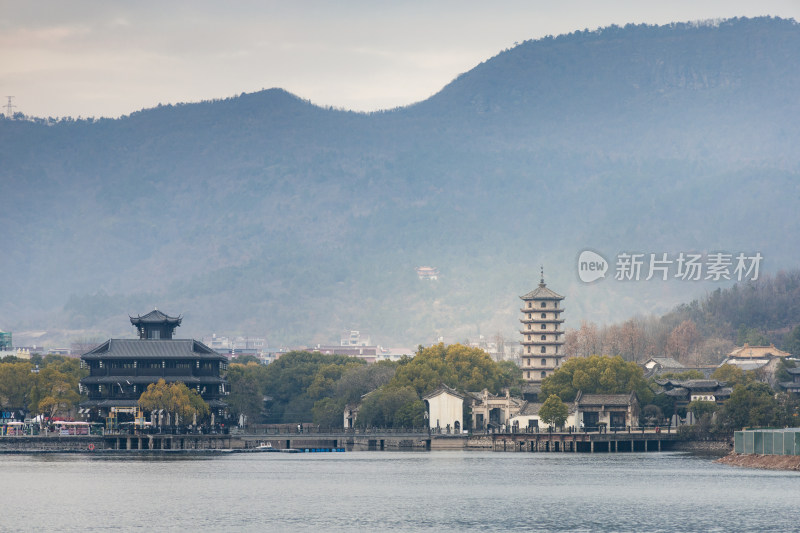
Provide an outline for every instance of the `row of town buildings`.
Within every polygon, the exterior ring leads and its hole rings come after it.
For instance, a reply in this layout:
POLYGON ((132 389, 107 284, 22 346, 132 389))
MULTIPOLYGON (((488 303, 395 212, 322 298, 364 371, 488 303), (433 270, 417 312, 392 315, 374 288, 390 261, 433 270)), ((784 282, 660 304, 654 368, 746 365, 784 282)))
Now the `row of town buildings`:
MULTIPOLYGON (((224 416, 226 408, 225 398, 230 392, 225 375, 231 352, 250 353, 263 351, 264 340, 260 338, 244 339, 244 343, 214 336, 206 342, 174 338, 175 329, 181 325, 182 319, 154 310, 143 316, 130 317, 131 325, 136 328, 138 339, 110 339, 80 356, 90 375, 82 380, 79 386, 89 399, 81 404, 81 412, 102 418, 112 413, 135 410, 139 397, 149 384, 162 378, 167 382, 182 382, 197 391, 217 416, 224 416)), ((525 382, 522 398, 490 395, 487 391, 469 393, 466 397, 444 388, 425 399, 429 406, 429 422, 432 427, 463 428, 463 421, 453 416, 435 417, 438 402, 444 402, 444 412, 461 413, 454 405, 467 401, 472 413, 471 428, 479 429, 504 426, 530 429, 544 426, 538 416, 540 382, 552 374, 564 362, 563 296, 547 288, 543 274, 537 288, 521 297, 520 362, 525 382)), ((576 427, 603 424, 609 427, 638 425, 638 403, 628 395, 579 395, 570 409, 568 424, 576 427)), ((708 379, 682 381, 664 380, 656 382, 682 406, 696 399, 721 402, 731 395, 724 383, 708 379)), ((400 357, 400 353, 379 352, 360 331, 350 331, 343 334, 339 345, 317 346, 310 350, 361 357, 371 361, 400 357)), ((775 348, 745 345, 731 353, 725 362, 738 365, 745 370, 760 368, 774 369, 778 361, 791 355, 775 348)), ((678 373, 690 370, 670 358, 653 358, 644 364, 646 375, 655 376, 667 372, 678 373)), ((786 390, 800 393, 800 369, 790 369, 792 380, 778 384, 786 390)), ((346 427, 354 423, 358 406, 348 406, 344 421, 346 427)), ((700 369, 710 375, 715 367, 700 369)))

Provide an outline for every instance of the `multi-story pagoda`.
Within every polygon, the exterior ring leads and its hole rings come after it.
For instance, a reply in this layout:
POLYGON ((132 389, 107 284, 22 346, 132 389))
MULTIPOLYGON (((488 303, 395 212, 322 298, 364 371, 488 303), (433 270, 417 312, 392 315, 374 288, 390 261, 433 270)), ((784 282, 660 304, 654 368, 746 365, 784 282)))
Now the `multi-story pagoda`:
POLYGON ((211 412, 220 417, 228 406, 222 399, 229 393, 228 383, 221 375, 227 367, 227 359, 201 342, 191 339, 173 339, 174 330, 181 324, 182 317, 172 317, 155 310, 143 316, 130 317, 131 324, 137 329, 139 339, 111 339, 81 356, 82 361, 89 369, 90 375, 80 381, 81 388, 88 392, 88 401, 81 403, 80 408, 99 416, 108 416, 110 412, 129 412, 136 408, 139 398, 149 385, 163 378, 167 383, 182 382, 188 387, 195 389, 209 405, 211 412))
POLYGON ((522 352, 521 356, 523 377, 528 383, 540 383, 542 379, 552 374, 563 358, 564 333, 561 326, 565 320, 560 316, 563 310, 560 303, 564 297, 547 288, 543 278, 543 268, 540 283, 536 289, 521 297, 523 301, 521 324, 522 322, 522 352))

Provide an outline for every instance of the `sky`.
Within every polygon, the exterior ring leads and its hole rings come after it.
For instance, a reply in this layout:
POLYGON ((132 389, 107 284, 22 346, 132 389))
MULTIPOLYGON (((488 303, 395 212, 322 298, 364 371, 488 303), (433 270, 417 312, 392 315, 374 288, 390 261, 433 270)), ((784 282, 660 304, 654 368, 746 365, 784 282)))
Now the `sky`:
POLYGON ((249 1, 222 2, 209 0, 171 1, 0 0, 0 105, 12 94, 13 111, 36 117, 116 117, 159 105, 217 99, 279 86, 318 105, 361 111, 395 108, 426 99, 462 73, 522 41, 616 24, 637 23, 657 24, 736 17, 769 15, 800 20, 800 0, 653 1, 539 0, 516 1, 431 0, 249 1))

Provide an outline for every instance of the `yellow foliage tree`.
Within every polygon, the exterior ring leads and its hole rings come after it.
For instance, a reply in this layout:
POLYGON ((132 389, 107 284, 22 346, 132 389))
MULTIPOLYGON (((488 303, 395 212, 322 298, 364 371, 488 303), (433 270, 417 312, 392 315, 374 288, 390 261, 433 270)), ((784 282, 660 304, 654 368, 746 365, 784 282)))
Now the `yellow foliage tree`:
POLYGON ((189 389, 183 382, 176 382, 168 384, 161 378, 158 382, 150 384, 147 389, 140 397, 138 403, 140 408, 147 412, 151 412, 162 409, 177 416, 176 423, 180 420, 193 419, 195 414, 199 418, 206 416, 210 413, 209 406, 195 390, 189 389))

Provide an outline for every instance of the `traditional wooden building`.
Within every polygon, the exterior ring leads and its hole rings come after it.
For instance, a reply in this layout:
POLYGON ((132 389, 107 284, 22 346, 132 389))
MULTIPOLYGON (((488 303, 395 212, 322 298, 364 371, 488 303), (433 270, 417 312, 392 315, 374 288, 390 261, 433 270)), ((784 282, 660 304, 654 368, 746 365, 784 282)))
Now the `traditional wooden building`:
POLYGON ((663 393, 674 399, 676 408, 684 408, 693 401, 703 401, 714 402, 721 406, 731 396, 732 389, 725 384, 727 383, 712 379, 674 380, 667 379, 663 380, 656 380, 655 383, 663 388, 663 393))
POLYGON ((538 383, 553 373, 565 356, 563 351, 564 339, 564 333, 562 327, 564 320, 560 314, 565 310, 560 306, 564 297, 547 288, 543 278, 543 271, 539 285, 536 289, 521 297, 523 301, 521 324, 522 346, 521 358, 523 377, 528 383, 538 383))
POLYGON ((791 376, 792 380, 787 382, 783 382, 779 383, 780 387, 786 391, 792 393, 796 394, 800 394, 800 368, 786 368, 787 373, 791 376))
POLYGON ((155 310, 143 316, 130 317, 131 324, 137 329, 139 339, 111 339, 81 356, 82 364, 89 368, 90 375, 80 381, 81 390, 88 393, 88 400, 80 404, 81 409, 101 417, 108 416, 110 412, 125 412, 135 408, 141 395, 149 385, 163 378, 167 383, 180 382, 197 391, 216 416, 223 416, 227 407, 224 398, 229 392, 227 380, 222 376, 227 367, 227 359, 201 342, 190 339, 173 339, 175 328, 180 326, 183 317, 173 317, 155 310))
POLYGON ((578 426, 592 432, 601 426, 607 429, 619 430, 629 427, 635 427, 639 425, 639 404, 635 393, 625 394, 585 394, 579 390, 574 403, 578 413, 577 418, 578 426))

